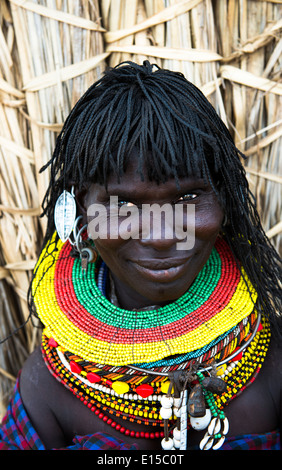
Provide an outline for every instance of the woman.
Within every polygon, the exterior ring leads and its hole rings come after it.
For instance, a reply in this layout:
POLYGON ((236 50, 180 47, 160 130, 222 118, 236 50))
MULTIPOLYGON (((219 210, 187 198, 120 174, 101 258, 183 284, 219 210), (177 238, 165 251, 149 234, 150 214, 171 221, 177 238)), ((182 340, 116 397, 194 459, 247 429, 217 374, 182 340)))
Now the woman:
POLYGON ((263 232, 240 160, 240 156, 227 129, 202 93, 179 73, 163 70, 146 62, 142 65, 125 63, 106 72, 102 79, 90 87, 71 112, 60 135, 51 162, 51 180, 44 202, 44 213, 49 219, 42 252, 35 270, 30 294, 31 308, 43 323, 42 345, 29 358, 20 375, 14 398, 2 426, 2 448, 83 449, 279 449, 281 416, 280 391, 281 387, 280 324, 279 258, 263 232), (152 211, 144 227, 142 215, 147 207, 160 209, 156 237, 152 228, 152 211), (15 425, 30 432, 15 436, 15 425), (161 211, 165 206, 169 215, 167 223, 161 211), (171 230, 167 237, 166 222, 171 230))

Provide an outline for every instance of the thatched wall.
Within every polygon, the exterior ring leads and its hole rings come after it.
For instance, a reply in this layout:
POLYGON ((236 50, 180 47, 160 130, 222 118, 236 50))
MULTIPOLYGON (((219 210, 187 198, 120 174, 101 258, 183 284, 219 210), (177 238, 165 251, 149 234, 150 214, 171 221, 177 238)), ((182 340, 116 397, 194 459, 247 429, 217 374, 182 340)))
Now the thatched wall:
MULTIPOLYGON (((246 166, 251 187, 256 196, 263 224, 277 250, 281 251, 282 237, 281 206, 282 162, 279 158, 282 132, 281 84, 282 16, 282 0, 264 1, 256 0, 16 0, 0 0, 0 244, 0 338, 6 337, 28 319, 26 296, 31 271, 37 257, 45 221, 39 218, 41 201, 47 185, 48 173, 39 175, 38 170, 50 158, 57 134, 72 106, 93 81, 100 77, 106 65, 113 65, 128 59, 140 62, 147 58, 167 68, 181 71, 204 92, 232 132, 239 148, 249 156, 246 166)), ((0 347, 0 416, 4 409, 17 373, 23 362, 38 340, 38 331, 29 323, 0 347)))

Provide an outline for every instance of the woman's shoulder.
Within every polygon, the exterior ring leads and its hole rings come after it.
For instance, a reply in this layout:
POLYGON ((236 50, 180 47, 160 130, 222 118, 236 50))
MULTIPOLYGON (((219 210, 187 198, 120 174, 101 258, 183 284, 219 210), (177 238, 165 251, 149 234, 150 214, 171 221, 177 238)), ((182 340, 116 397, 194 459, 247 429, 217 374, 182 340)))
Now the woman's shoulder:
POLYGON ((64 444, 64 436, 58 424, 54 411, 55 404, 58 400, 61 392, 63 388, 50 373, 43 359, 41 352, 41 348, 37 347, 25 362, 20 375, 20 394, 25 409, 33 425, 42 441, 48 448, 57 447, 64 444))
POLYGON ((260 372, 256 381, 260 386, 263 391, 269 396, 271 396, 273 401, 276 405, 276 409, 279 409, 282 403, 280 405, 280 400, 282 389, 282 346, 280 342, 273 338, 271 341, 270 346, 266 353, 265 359, 260 372))
POLYGON ((265 360, 267 368, 271 369, 272 371, 276 371, 280 376, 281 378, 282 374, 282 341, 280 341, 276 338, 274 337, 271 341, 269 349, 267 353, 266 354, 266 360, 265 360))
POLYGON ((25 362, 21 371, 20 378, 20 384, 21 394, 27 398, 29 394, 33 394, 42 388, 46 387, 46 382, 50 382, 50 373, 47 368, 44 362, 41 352, 41 348, 39 345, 30 355, 25 362))
POLYGON ((66 393, 65 387, 60 384, 52 374, 48 368, 43 358, 40 345, 38 346, 27 359, 22 369, 20 376, 20 392, 22 400, 26 408, 30 408, 35 409, 36 405, 41 410, 52 410, 52 414, 57 407, 58 399, 62 394, 66 393))

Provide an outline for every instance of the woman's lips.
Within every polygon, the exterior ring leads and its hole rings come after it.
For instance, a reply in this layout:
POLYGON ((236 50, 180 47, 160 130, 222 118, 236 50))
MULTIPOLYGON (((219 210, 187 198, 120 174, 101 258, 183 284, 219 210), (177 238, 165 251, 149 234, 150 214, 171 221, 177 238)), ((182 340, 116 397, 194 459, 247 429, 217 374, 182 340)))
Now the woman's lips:
POLYGON ((162 260, 158 260, 154 259, 150 260, 145 260, 131 261, 136 269, 145 277, 150 280, 161 282, 168 282, 172 280, 177 277, 181 276, 183 270, 185 270, 185 266, 188 260, 187 258, 177 260, 173 259, 169 260, 168 259, 162 260))

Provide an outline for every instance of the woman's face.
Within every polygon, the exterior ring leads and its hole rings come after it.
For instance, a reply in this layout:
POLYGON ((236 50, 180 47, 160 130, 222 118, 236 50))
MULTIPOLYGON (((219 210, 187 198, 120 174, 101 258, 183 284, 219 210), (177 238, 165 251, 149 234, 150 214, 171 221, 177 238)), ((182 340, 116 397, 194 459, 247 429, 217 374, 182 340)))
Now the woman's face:
MULTIPOLYGON (((110 197, 114 196, 119 203, 119 207, 131 209, 133 205, 138 208, 141 222, 141 211, 145 204, 170 205, 175 215, 176 206, 183 205, 183 233, 189 227, 196 234, 192 248, 187 249, 180 246, 179 232, 173 229, 173 234, 169 239, 165 234, 164 228, 159 228, 157 237, 151 233, 143 238, 141 232, 138 237, 126 239, 121 235, 113 237, 109 229, 106 238, 95 239, 95 245, 102 258, 110 270, 113 278, 120 306, 127 309, 142 308, 153 305, 164 305, 175 300, 184 294, 191 285, 209 257, 220 229, 223 217, 223 213, 212 188, 201 179, 190 176, 180 179, 178 187, 174 178, 163 184, 154 183, 147 178, 142 182, 138 173, 136 160, 132 157, 125 173, 118 182, 116 176, 111 176, 108 181, 107 190, 103 185, 92 184, 84 200, 84 206, 87 211, 92 204, 103 204, 109 216, 110 210, 110 197), (190 208, 186 205, 194 205, 195 213, 190 208)), ((121 216, 116 218, 119 226, 125 218, 121 216)), ((90 216, 87 222, 91 222, 90 216)))

